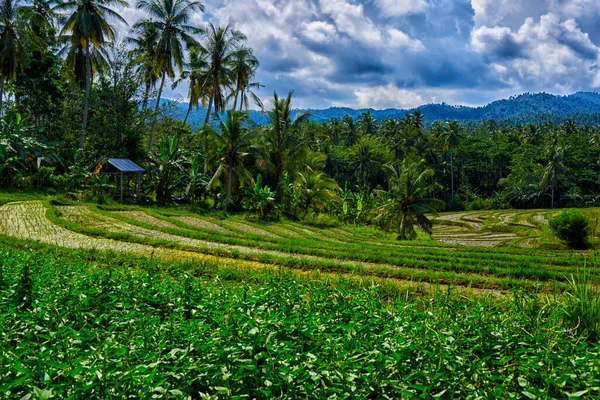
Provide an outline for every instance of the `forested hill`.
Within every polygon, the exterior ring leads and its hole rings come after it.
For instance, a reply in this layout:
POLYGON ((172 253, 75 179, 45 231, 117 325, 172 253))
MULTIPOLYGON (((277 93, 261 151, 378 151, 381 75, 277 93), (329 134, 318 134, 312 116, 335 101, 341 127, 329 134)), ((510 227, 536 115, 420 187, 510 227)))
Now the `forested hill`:
MULTIPOLYGON (((592 92, 578 92, 571 95, 563 96, 541 93, 532 94, 528 93, 506 99, 496 101, 481 107, 454 106, 446 104, 428 104, 412 109, 400 109, 370 110, 374 118, 378 120, 403 117, 407 113, 411 113, 419 109, 423 114, 426 122, 445 120, 474 121, 494 119, 500 122, 515 123, 533 123, 550 121, 558 123, 563 122, 568 119, 573 119, 582 124, 600 124, 600 93, 592 92)), ((330 109, 309 110, 314 121, 321 122, 328 121, 334 118, 341 118, 346 114, 356 118, 369 109, 356 109, 340 107, 328 108, 330 109)), ((192 111, 188 120, 194 127, 203 123, 205 115, 205 109, 199 108, 192 111)), ((188 107, 187 103, 176 103, 175 117, 183 119, 188 107)), ((267 122, 267 116, 256 111, 251 111, 250 116, 256 123, 263 124, 267 122)))

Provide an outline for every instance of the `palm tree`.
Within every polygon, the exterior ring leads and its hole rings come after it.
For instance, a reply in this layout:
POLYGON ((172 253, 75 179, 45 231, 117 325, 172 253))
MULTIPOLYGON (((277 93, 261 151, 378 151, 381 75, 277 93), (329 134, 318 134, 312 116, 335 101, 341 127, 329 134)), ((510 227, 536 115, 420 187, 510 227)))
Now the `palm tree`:
POLYGON ((252 147, 252 141, 259 133, 257 129, 252 130, 246 126, 250 120, 247 112, 232 110, 227 113, 226 122, 220 122, 220 134, 209 126, 205 126, 212 134, 219 146, 222 156, 220 160, 219 165, 208 186, 210 188, 219 180, 221 176, 224 176, 226 191, 226 198, 223 210, 226 213, 232 195, 237 189, 238 183, 243 180, 252 181, 252 177, 245 168, 243 160, 249 153, 252 147))
POLYGON ((378 126, 378 122, 372 115, 370 110, 361 114, 358 118, 358 125, 361 130, 363 135, 371 135, 377 132, 378 126))
POLYGON ((178 84, 185 80, 189 80, 188 98, 189 98, 188 108, 183 122, 186 123, 193 107, 198 107, 200 102, 204 103, 204 100, 208 95, 210 89, 204 85, 208 81, 207 76, 209 72, 208 69, 208 63, 206 59, 206 54, 197 47, 190 48, 190 62, 186 64, 190 69, 183 71, 179 79, 174 82, 173 88, 177 88, 178 84))
POLYGON ((44 44, 35 36, 31 27, 26 21, 26 17, 31 8, 22 4, 20 0, 2 0, 0 3, 0 115, 2 115, 3 100, 5 83, 16 78, 17 74, 24 66, 28 57, 29 46, 40 47, 44 44))
POLYGON ((259 88, 263 86, 256 82, 252 82, 252 78, 256 75, 256 71, 260 64, 253 52, 251 48, 240 46, 234 53, 231 63, 231 68, 232 72, 235 77, 235 90, 231 93, 234 98, 233 109, 237 109, 238 97, 240 98, 240 109, 241 111, 244 107, 248 110, 249 102, 248 94, 262 108, 262 103, 256 94, 249 89, 252 88, 259 88))
POLYGON ((107 21, 110 17, 127 25, 126 21, 116 12, 109 7, 118 6, 124 7, 128 5, 127 0, 75 0, 61 3, 54 7, 53 11, 69 13, 68 17, 62 28, 60 36, 70 35, 70 47, 77 52, 83 51, 85 58, 85 97, 82 132, 79 149, 83 149, 85 142, 89 108, 89 99, 92 75, 92 61, 91 48, 97 49, 114 40, 115 34, 113 27, 107 21))
POLYGON ((357 148, 356 157, 352 164, 354 170, 357 176, 362 179, 362 187, 366 195, 369 191, 368 182, 368 178, 372 171, 375 163, 372 157, 371 149, 368 143, 360 143, 357 148))
POLYGON ((437 185, 430 183, 429 179, 435 172, 431 169, 422 168, 423 161, 417 162, 405 159, 401 164, 393 165, 387 165, 392 174, 390 180, 389 201, 379 209, 378 219, 386 220, 396 225, 399 232, 398 240, 411 240, 416 238, 415 224, 429 232, 431 228, 431 222, 424 214, 429 213, 434 213, 442 209, 444 205, 442 201, 427 197, 436 189, 437 185))
POLYGON ((359 139, 356 126, 354 119, 350 116, 346 114, 343 118, 342 125, 344 129, 345 137, 344 143, 346 147, 350 147, 354 145, 359 139))
POLYGON ((299 152, 302 148, 297 132, 300 125, 309 118, 310 114, 307 112, 298 113, 292 120, 292 111, 291 102, 293 91, 290 91, 285 99, 280 99, 275 92, 272 104, 272 109, 268 112, 269 122, 265 135, 265 139, 268 146, 267 150, 270 154, 271 161, 275 168, 275 180, 276 190, 279 191, 281 184, 281 179, 290 159, 298 159, 291 155, 299 152))
POLYGON ((459 144, 461 139, 463 138, 462 129, 457 121, 446 121, 444 128, 439 134, 441 140, 444 146, 448 152, 450 157, 451 181, 451 196, 454 197, 454 178, 453 155, 453 151, 459 144))
POLYGON ((336 181, 327 177, 324 172, 315 171, 311 168, 307 166, 305 170, 298 173, 295 181, 292 185, 294 194, 303 210, 303 219, 305 218, 310 207, 316 207, 320 205, 325 204, 330 201, 338 199, 337 193, 340 189, 336 181))
POLYGON ((215 112, 224 112, 228 100, 223 90, 233 84, 234 84, 235 78, 232 66, 236 52, 239 47, 240 43, 246 40, 246 36, 242 33, 236 30, 231 29, 229 25, 224 28, 217 28, 212 23, 208 25, 208 29, 204 32, 201 47, 206 54, 209 65, 209 72, 208 77, 211 81, 207 84, 212 88, 209 98, 208 108, 205 119, 205 124, 208 123, 213 107, 215 112))
POLYGON ((333 142, 333 145, 337 146, 339 144, 340 130, 340 122, 338 118, 332 118, 329 123, 329 127, 331 138, 333 142))
POLYGON ((153 23, 141 23, 135 25, 131 32, 135 35, 128 38, 128 42, 134 46, 132 53, 134 61, 137 66, 137 73, 143 78, 144 84, 144 93, 142 101, 142 109, 145 110, 148 102, 150 90, 154 88, 159 78, 155 66, 156 51, 158 42, 158 30, 153 23))
POLYGON ((559 176, 563 174, 566 170, 566 167, 564 163, 565 153, 568 149, 568 147, 555 146, 548 149, 548 163, 544 171, 544 175, 540 181, 540 186, 547 188, 549 185, 551 188, 551 208, 554 208, 554 203, 555 191, 558 181, 559 176))
POLYGON ((148 150, 150 153, 158 114, 163 87, 167 76, 172 79, 175 75, 175 67, 181 74, 184 63, 184 52, 183 45, 189 48, 199 44, 191 34, 200 31, 187 24, 193 13, 204 11, 204 6, 200 1, 182 0, 139 0, 135 7, 145 11, 150 15, 150 19, 140 21, 134 25, 134 30, 137 26, 148 24, 154 26, 158 33, 157 43, 154 62, 154 70, 160 77, 160 84, 154 111, 154 115, 148 140, 148 150))

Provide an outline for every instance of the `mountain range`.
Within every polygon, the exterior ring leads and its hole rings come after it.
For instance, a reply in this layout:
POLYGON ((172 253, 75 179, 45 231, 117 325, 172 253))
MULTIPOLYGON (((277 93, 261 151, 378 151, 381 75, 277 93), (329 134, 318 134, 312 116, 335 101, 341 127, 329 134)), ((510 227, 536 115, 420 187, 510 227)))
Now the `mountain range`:
MULTIPOLYGON (((600 124, 600 93, 594 92, 578 92, 573 94, 565 96, 542 93, 526 93, 506 99, 495 101, 484 106, 476 107, 450 105, 445 103, 437 104, 428 104, 410 109, 397 109, 393 108, 381 110, 369 109, 357 109, 342 107, 334 107, 326 109, 319 109, 295 110, 294 113, 305 111, 310 112, 312 121, 322 122, 348 115, 356 119, 359 115, 370 110, 374 118, 380 121, 387 118, 400 118, 417 110, 422 111, 426 124, 438 120, 457 120, 463 122, 490 120, 507 123, 533 123, 550 121, 557 123, 563 122, 568 119, 573 119, 580 124, 600 124)), ((170 112, 173 118, 184 119, 189 103, 176 102, 164 100, 172 106, 170 112)), ((204 121, 206 110, 200 107, 191 111, 188 121, 194 127, 201 125, 204 121)), ((258 124, 265 124, 268 116, 262 112, 250 110, 250 118, 258 124)))

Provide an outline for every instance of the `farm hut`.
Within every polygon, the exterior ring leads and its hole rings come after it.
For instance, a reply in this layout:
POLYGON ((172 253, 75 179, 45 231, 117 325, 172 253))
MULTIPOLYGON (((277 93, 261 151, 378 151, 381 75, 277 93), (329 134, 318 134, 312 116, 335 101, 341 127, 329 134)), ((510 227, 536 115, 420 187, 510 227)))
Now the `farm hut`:
POLYGON ((123 179, 124 175, 128 177, 137 176, 137 200, 140 201, 141 181, 142 177, 147 171, 129 159, 107 158, 101 166, 98 172, 105 175, 114 175, 119 177, 119 181, 120 201, 123 201, 124 194, 123 189, 123 179))

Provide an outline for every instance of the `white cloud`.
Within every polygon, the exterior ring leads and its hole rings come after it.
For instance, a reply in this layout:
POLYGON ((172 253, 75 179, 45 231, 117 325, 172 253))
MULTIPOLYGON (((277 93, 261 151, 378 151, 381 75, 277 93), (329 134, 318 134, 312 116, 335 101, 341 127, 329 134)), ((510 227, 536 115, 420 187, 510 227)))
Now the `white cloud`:
POLYGON ((425 102, 421 95, 415 92, 398 88, 391 83, 386 86, 372 87, 359 87, 354 90, 356 105, 360 108, 374 108, 378 109, 391 108, 411 108, 421 105, 425 102))
POLYGON ((472 48, 476 51, 487 56, 495 59, 494 68, 498 71, 504 66, 503 72, 511 72, 521 80, 528 81, 545 90, 553 88, 577 87, 581 85, 587 85, 597 87, 597 76, 594 70, 600 59, 600 49, 590 39, 587 33, 582 32, 578 27, 576 21, 571 19, 562 22, 558 16, 550 13, 544 15, 537 21, 529 17, 516 32, 506 27, 480 27, 473 30, 471 41, 472 48))
POLYGON ((314 42, 330 42, 337 39, 337 31, 334 25, 321 21, 314 21, 302 24, 302 34, 308 39, 314 42))
POLYGON ((508 15, 514 13, 518 13, 521 8, 520 0, 472 0, 472 6, 475 12, 475 23, 478 25, 495 25, 508 15))
POLYGON ((392 16, 396 17, 411 14, 415 14, 424 12, 427 8, 428 4, 426 0, 375 0, 375 3, 381 12, 385 16, 392 16))

